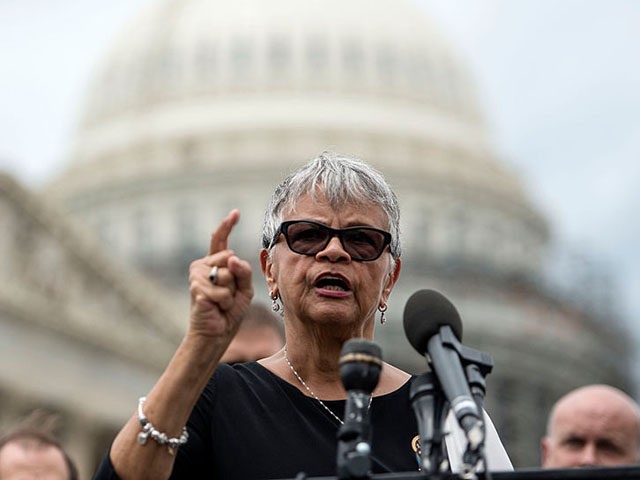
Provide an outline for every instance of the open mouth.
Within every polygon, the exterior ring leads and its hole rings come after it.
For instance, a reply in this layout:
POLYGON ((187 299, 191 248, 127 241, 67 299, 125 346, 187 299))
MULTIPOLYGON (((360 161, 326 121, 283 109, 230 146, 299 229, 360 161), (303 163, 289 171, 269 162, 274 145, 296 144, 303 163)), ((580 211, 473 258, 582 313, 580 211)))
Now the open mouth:
POLYGON ((349 291, 350 287, 347 281, 343 278, 335 276, 328 275, 322 277, 316 281, 315 286, 316 288, 320 288, 328 290, 339 291, 349 291))

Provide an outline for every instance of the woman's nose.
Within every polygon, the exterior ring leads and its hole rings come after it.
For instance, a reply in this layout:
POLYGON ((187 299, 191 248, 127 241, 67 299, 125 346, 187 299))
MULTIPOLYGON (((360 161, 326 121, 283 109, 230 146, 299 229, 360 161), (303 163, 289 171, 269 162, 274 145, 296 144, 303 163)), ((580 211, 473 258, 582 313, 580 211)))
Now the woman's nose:
POLYGON ((325 257, 332 261, 337 261, 343 259, 349 258, 350 260, 350 255, 346 252, 338 236, 334 235, 322 251, 318 252, 317 257, 325 257))

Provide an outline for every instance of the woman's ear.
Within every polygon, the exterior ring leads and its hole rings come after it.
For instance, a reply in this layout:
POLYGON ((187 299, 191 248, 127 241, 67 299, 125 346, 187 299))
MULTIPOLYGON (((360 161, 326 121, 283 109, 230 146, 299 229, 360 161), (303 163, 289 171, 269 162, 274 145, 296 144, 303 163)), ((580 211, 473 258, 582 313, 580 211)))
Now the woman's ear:
POLYGON ((401 265, 402 263, 400 258, 392 260, 394 263, 391 271, 388 275, 384 290, 387 296, 389 296, 399 277, 401 269, 401 265))
POLYGON ((269 250, 263 248, 260 252, 260 260, 261 268, 265 278, 268 288, 271 293, 276 286, 276 282, 274 273, 273 268, 273 264, 269 250))

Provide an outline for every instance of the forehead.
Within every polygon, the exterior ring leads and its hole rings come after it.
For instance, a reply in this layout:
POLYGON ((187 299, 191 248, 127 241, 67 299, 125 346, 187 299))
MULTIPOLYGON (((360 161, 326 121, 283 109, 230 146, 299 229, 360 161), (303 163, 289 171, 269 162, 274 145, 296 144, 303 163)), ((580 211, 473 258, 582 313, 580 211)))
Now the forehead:
POLYGON ((283 211, 283 220, 304 219, 315 220, 328 225, 336 226, 367 225, 385 229, 389 228, 387 215, 380 206, 369 201, 359 201, 355 199, 349 199, 339 205, 330 205, 323 193, 318 193, 314 196, 308 193, 300 197, 297 201, 283 211))
POLYGON ((555 426, 559 434, 574 434, 596 438, 610 438, 614 436, 627 436, 634 437, 637 429, 637 424, 631 414, 614 403, 609 402, 587 403, 577 402, 572 405, 567 405, 557 411, 555 426))
POLYGON ((25 474, 38 475, 48 474, 49 476, 36 477, 36 478, 59 479, 66 479, 68 474, 67 467, 63 454, 58 448, 48 445, 41 445, 36 447, 30 446, 26 446, 13 442, 4 445, 0 452, 0 477, 15 475, 18 477, 25 474))

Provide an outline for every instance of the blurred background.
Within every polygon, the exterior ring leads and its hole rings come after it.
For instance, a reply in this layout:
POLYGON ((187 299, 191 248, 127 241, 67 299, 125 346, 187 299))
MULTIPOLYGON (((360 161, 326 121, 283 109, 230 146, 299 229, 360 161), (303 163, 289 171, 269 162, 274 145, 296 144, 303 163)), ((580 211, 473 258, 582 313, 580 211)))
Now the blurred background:
POLYGON ((640 68, 632 53, 640 38, 640 4, 632 1, 384 0, 140 0, 84 1, 4 0, 0 8, 0 428, 38 407, 61 415, 61 436, 87 478, 116 433, 167 362, 185 329, 187 309, 187 264, 206 252, 209 232, 230 208, 241 208, 242 219, 232 238, 235 250, 254 262, 256 301, 269 301, 257 261, 262 214, 274 185, 292 168, 327 149, 359 156, 381 169, 398 192, 403 210, 404 273, 391 299, 389 320, 376 334, 386 359, 415 373, 425 370, 424 360, 408 346, 401 323, 405 300, 419 288, 435 288, 449 297, 462 313, 466 345, 491 353, 496 365, 487 380, 487 407, 517 468, 539 465, 539 441, 550 405, 572 387, 597 381, 616 385, 636 397, 640 264, 640 227, 635 219, 640 173, 640 68))

